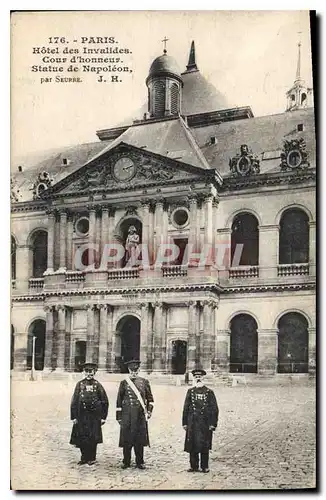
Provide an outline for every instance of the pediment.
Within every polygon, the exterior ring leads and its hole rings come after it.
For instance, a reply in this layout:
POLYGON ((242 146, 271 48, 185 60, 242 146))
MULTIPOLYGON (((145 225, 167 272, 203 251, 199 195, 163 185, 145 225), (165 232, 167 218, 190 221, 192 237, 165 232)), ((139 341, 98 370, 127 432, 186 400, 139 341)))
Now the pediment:
POLYGON ((110 150, 103 153, 48 189, 44 196, 48 197, 52 194, 74 194, 88 192, 128 190, 143 186, 169 184, 184 180, 186 182, 201 179, 214 178, 214 170, 207 170, 180 162, 175 159, 168 158, 125 143, 121 143, 110 150))

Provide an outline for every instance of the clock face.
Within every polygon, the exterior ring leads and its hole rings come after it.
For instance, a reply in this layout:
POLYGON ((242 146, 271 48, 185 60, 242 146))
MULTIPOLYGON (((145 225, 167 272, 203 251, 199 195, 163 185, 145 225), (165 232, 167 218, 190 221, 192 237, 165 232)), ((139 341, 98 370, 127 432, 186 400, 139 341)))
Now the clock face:
POLYGON ((131 179, 135 175, 136 171, 136 167, 133 161, 128 157, 121 157, 121 158, 117 160, 113 167, 113 173, 116 179, 120 181, 127 181, 131 179))

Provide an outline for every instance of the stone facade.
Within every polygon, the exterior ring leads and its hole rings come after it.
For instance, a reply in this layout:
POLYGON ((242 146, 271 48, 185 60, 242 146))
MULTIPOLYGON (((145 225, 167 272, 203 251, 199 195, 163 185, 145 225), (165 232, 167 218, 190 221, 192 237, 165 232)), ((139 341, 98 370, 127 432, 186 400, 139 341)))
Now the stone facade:
MULTIPOLYGON (((310 161, 309 168, 282 171, 279 165, 283 143, 276 137, 268 148, 264 145, 241 163, 240 145, 243 157, 247 155, 242 136, 230 148, 232 170, 221 176, 226 164, 215 165, 206 143, 201 144, 198 129, 191 130, 180 115, 159 118, 155 116, 131 128, 134 135, 147 129, 148 151, 132 142, 129 128, 111 133, 121 135, 121 142, 114 140, 92 159, 62 178, 56 180, 38 198, 12 202, 12 234, 14 267, 12 285, 12 364, 14 371, 31 368, 32 338, 36 337, 35 353, 38 371, 76 371, 85 359, 96 361, 101 371, 122 372, 125 360, 135 356, 141 358, 143 370, 148 373, 184 373, 198 365, 215 374, 234 372, 242 373, 315 372, 315 283, 316 271, 315 151, 313 130, 305 131, 310 161), (104 266, 101 257, 108 243, 125 244, 126 232, 132 224, 139 232, 142 245, 148 250, 148 265, 125 267, 125 254, 116 262, 109 256, 104 266), (254 237, 244 245, 257 245, 257 263, 234 265, 231 258, 232 240, 243 223, 243 213, 257 222, 254 237), (159 127, 175 127, 188 140, 179 147, 183 158, 156 151, 150 142, 159 127), (296 244, 281 242, 282 216, 290 210, 309 225, 306 240, 296 244), (192 259, 170 261, 162 266, 156 265, 156 257, 162 245, 174 243, 184 252, 187 245, 191 246, 192 259), (82 245, 93 245, 97 250, 93 269, 77 270, 76 254, 82 245), (118 162, 122 159, 134 173, 131 179, 119 179, 118 162), (291 325, 298 320, 302 326, 296 342, 291 325), (204 266, 198 267, 198 254, 208 249, 204 266), (283 244, 289 245, 286 264, 282 260, 283 244), (288 326, 281 326, 280 319, 290 313, 288 326), (36 263, 46 259, 44 269, 36 263), (46 233, 45 247, 41 236, 46 233), (228 248, 221 257, 221 248, 228 248), (240 225, 234 226, 238 217, 240 225)), ((255 119, 250 116, 239 121, 249 143, 252 129, 252 140, 258 145, 260 138, 255 127, 255 119)), ((313 109, 293 112, 292 121, 310 122, 313 109)), ((292 129, 293 125, 285 114, 276 120, 292 129)), ((217 116, 207 113, 207 127, 217 116)), ((207 138, 215 148, 211 130, 207 130, 207 138)), ((205 129, 205 119, 201 116, 201 132, 205 129)), ((271 120, 271 138, 275 128, 271 120)), ((266 143, 266 133, 261 136, 266 143)))

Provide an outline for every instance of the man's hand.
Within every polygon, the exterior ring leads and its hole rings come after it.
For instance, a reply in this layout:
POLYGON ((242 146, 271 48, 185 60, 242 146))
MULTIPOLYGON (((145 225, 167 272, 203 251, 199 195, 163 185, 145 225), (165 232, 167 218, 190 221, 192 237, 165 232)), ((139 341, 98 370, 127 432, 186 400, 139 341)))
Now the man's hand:
POLYGON ((149 420, 151 418, 152 414, 153 413, 149 412, 147 414, 147 419, 149 420))
POLYGON ((78 420, 77 419, 73 419, 73 423, 75 426, 78 422, 78 420))
POLYGON ((183 428, 185 431, 187 430, 188 426, 186 425, 184 425, 183 428))
POLYGON ((101 419, 101 425, 102 425, 106 423, 106 420, 101 419))
POLYGON ((211 431, 215 431, 215 427, 211 425, 209 427, 210 432, 211 431))
POLYGON ((117 420, 120 426, 121 424, 121 419, 119 420, 117 420))

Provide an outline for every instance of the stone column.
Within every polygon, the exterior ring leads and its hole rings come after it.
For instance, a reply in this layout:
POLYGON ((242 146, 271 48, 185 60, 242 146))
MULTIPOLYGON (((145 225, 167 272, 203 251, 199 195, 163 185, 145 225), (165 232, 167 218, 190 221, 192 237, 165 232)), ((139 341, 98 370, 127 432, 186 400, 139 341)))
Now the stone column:
POLYGON ((54 269, 54 249, 55 227, 55 211, 50 209, 47 213, 48 217, 48 239, 47 246, 48 244, 47 263, 47 268, 46 273, 51 274, 49 273, 53 273, 54 269))
POLYGON ((149 255, 150 263, 151 265, 155 262, 154 255, 155 257, 154 250, 154 220, 155 204, 151 202, 149 208, 149 234, 148 238, 149 244, 149 255))
POLYGON ((141 303, 141 320, 140 343, 140 357, 141 365, 140 370, 146 373, 148 370, 148 346, 149 334, 148 330, 149 324, 149 303, 141 303))
MULTIPOLYGON (((112 245, 112 244, 117 243, 114 236, 115 222, 115 211, 116 211, 115 207, 110 207, 109 210, 109 219, 108 238, 108 243, 112 245)), ((109 261, 108 267, 112 268, 116 267, 120 267, 119 266, 118 262, 113 262, 109 261)))
POLYGON ((59 305, 55 307, 57 307, 58 315, 58 320, 57 343, 57 361, 56 366, 57 370, 64 370, 65 345, 66 313, 66 309, 64 305, 59 305))
POLYGON ((259 330, 258 333, 258 373, 269 374, 275 374, 277 370, 278 346, 278 330, 259 330))
POLYGON ((76 268, 73 264, 73 214, 69 214, 68 216, 67 225, 67 270, 72 270, 76 268))
POLYGON ((86 360, 91 362, 93 361, 94 347, 94 305, 92 304, 87 304, 86 308, 87 310, 87 334, 86 355, 86 360))
POLYGON ((212 327, 212 323, 213 301, 209 300, 204 300, 202 306, 203 304, 203 333, 201 355, 200 357, 201 359, 202 368, 209 372, 211 371, 212 351, 212 340, 213 336, 212 327))
POLYGON ((215 353, 215 357, 216 371, 229 372, 230 347, 230 330, 218 330, 216 333, 215 353))
POLYGON ((27 364, 27 354, 28 336, 28 332, 16 332, 15 330, 14 335, 14 371, 25 371, 27 364))
POLYGON ((101 217, 101 207, 97 207, 95 213, 95 236, 94 238, 96 246, 95 257, 95 266, 97 269, 100 265, 101 257, 101 224, 102 226, 101 217))
POLYGON ((141 242, 145 251, 143 249, 142 255, 143 261, 143 265, 145 264, 146 266, 146 261, 144 261, 144 255, 146 260, 146 258, 147 254, 150 262, 151 257, 149 245, 149 225, 150 223, 149 218, 149 214, 150 204, 149 200, 144 200, 142 203, 142 240, 141 242))
POLYGON ((17 245, 16 248, 16 289, 23 292, 28 290, 29 284, 29 279, 32 274, 32 268, 31 264, 33 258, 31 248, 27 245, 17 245))
POLYGON ((316 275, 316 222, 314 221, 310 221, 309 224, 309 273, 312 277, 316 275))
POLYGON ((308 367, 309 373, 314 374, 316 373, 316 329, 311 327, 312 328, 308 328, 308 336, 309 334, 308 341, 308 367))
POLYGON ((163 223, 163 199, 161 199, 156 201, 155 212, 155 245, 154 260, 156 260, 159 247, 163 241, 163 237, 164 237, 162 233, 163 223))
POLYGON ((106 370, 107 365, 108 329, 108 311, 110 307, 106 304, 100 304, 100 329, 99 334, 98 357, 98 366, 99 370, 106 370))
POLYGON ((187 365, 187 370, 189 371, 193 370, 196 366, 196 313, 197 305, 196 301, 189 301, 188 306, 188 342, 187 365))
POLYGON ((153 371, 160 371, 162 368, 161 364, 162 354, 162 346, 163 324, 162 320, 163 318, 163 302, 157 302, 153 304, 155 309, 154 312, 154 320, 153 343, 153 371))
MULTIPOLYGON (((197 230, 197 223, 198 225, 197 216, 197 198, 194 194, 193 196, 189 197, 190 208, 189 235, 188 243, 190 248, 191 248, 191 253, 195 253, 198 251, 197 230)), ((190 257, 190 255, 189 254, 188 257, 188 261, 190 257)))
POLYGON ((113 322, 114 308, 113 306, 108 306, 107 330, 107 370, 110 372, 114 372, 116 368, 115 363, 116 336, 113 326, 113 322))
POLYGON ((153 309, 149 306, 148 310, 147 323, 147 372, 150 373, 153 369, 153 338, 154 334, 153 327, 153 309))
POLYGON ((204 243, 205 247, 206 251, 205 251, 208 256, 206 260, 207 265, 211 265, 213 257, 213 247, 212 249, 213 241, 213 204, 212 206, 213 200, 213 195, 207 195, 204 202, 205 210, 205 222, 204 243))
POLYGON ((96 227, 96 213, 95 206, 90 206, 88 207, 89 211, 89 231, 88 242, 90 246, 88 254, 89 256, 89 265, 94 265, 95 267, 95 253, 93 247, 95 243, 96 227))
POLYGON ((162 336, 161 341, 162 345, 161 350, 161 369, 163 373, 167 373, 168 367, 168 357, 167 352, 168 348, 167 343, 167 324, 168 310, 168 306, 164 307, 163 305, 162 318, 162 336))
POLYGON ((263 279, 270 278, 277 278, 278 255, 279 237, 279 225, 270 225, 268 226, 259 226, 259 277, 263 279))
POLYGON ((201 249, 201 233, 202 211, 203 201, 202 196, 198 196, 197 199, 197 215, 196 220, 197 218, 196 227, 196 239, 197 251, 199 252, 201 249))
POLYGON ((213 248, 212 259, 215 264, 216 250, 216 244, 219 243, 218 240, 217 232, 219 228, 218 213, 218 208, 219 202, 218 198, 214 197, 212 203, 212 220, 213 218, 212 225, 212 232, 213 234, 212 241, 213 248))
POLYGON ((107 253, 107 247, 106 247, 110 242, 108 241, 109 237, 109 211, 108 206, 104 205, 105 206, 102 206, 101 229, 101 236, 100 257, 100 264, 101 266, 101 261, 103 257, 103 252, 105 249, 107 253))
POLYGON ((54 310, 53 306, 45 306, 44 309, 46 313, 46 322, 45 345, 44 368, 48 370, 53 369, 53 341, 54 325, 53 310, 54 310))
POLYGON ((60 210, 60 250, 59 271, 63 273, 66 269, 66 248, 67 226, 67 212, 64 210, 60 210))

